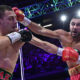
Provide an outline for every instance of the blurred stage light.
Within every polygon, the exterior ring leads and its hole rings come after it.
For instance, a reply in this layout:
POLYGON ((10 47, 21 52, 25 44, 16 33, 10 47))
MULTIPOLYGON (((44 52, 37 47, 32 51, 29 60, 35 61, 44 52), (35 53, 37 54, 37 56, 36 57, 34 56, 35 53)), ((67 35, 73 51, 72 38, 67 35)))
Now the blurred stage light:
POLYGON ((63 14, 63 16, 62 14, 60 18, 62 22, 65 22, 67 20, 67 16, 63 14))
POLYGON ((42 27, 51 27, 52 25, 53 24, 49 24, 44 26, 42 27))
POLYGON ((80 18, 80 10, 79 11, 78 9, 77 14, 80 18))

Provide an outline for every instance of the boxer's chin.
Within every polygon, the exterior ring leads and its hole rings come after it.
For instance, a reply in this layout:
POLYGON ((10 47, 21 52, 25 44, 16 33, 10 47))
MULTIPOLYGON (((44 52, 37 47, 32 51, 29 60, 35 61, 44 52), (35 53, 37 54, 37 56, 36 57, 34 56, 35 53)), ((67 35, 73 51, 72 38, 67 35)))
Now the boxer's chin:
POLYGON ((73 32, 72 31, 71 36, 74 38, 78 37, 77 36, 77 34, 73 32))
POLYGON ((77 36, 76 33, 72 33, 72 37, 76 37, 77 36))
POLYGON ((80 32, 74 33, 73 31, 72 36, 74 38, 80 38, 80 32))

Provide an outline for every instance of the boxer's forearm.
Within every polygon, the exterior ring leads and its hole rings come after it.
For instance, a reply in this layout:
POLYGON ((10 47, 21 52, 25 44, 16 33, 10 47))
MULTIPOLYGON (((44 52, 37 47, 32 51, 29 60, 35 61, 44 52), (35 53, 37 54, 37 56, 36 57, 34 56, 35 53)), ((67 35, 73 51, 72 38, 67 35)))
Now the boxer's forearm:
POLYGON ((31 41, 28 43, 30 43, 46 51, 47 52, 54 54, 57 54, 57 51, 58 47, 48 42, 44 41, 41 40, 33 36, 31 41))
POLYGON ((15 46, 15 47, 17 50, 21 48, 22 48, 22 47, 25 43, 26 42, 18 41, 14 44, 15 46))
POLYGON ((31 22, 27 27, 33 32, 37 34, 42 34, 42 30, 45 29, 43 27, 38 25, 37 23, 31 21, 31 22))
POLYGON ((60 30, 56 30, 54 31, 50 30, 38 25, 37 23, 33 22, 31 22, 27 27, 33 32, 37 34, 41 35, 52 38, 59 38, 60 32, 59 34, 60 30))

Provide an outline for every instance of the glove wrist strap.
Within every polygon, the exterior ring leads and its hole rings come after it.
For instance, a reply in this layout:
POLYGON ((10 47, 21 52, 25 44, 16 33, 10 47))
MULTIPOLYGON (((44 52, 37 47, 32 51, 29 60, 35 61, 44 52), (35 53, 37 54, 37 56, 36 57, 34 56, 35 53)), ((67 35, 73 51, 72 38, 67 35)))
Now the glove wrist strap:
POLYGON ((58 48, 57 53, 58 56, 62 56, 63 48, 58 48))
POLYGON ((26 17, 24 17, 24 20, 19 23, 23 24, 24 26, 28 26, 31 22, 31 20, 26 17))
POLYGON ((17 41, 21 39, 21 37, 20 33, 17 32, 13 32, 7 35, 9 38, 12 44, 13 44, 17 41))

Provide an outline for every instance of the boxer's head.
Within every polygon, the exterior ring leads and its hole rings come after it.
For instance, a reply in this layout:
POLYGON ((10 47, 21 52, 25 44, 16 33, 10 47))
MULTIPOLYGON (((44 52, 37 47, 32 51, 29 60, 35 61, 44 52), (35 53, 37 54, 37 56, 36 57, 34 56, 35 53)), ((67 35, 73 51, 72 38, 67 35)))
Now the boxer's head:
POLYGON ((17 22, 15 13, 14 12, 10 6, 4 5, 0 5, 0 29, 1 31, 0 32, 3 34, 5 34, 15 31, 15 30, 17 26, 16 27, 17 22))
POLYGON ((0 5, 0 18, 1 18, 5 15, 5 11, 8 10, 8 11, 12 11, 12 8, 10 6, 4 5, 0 5))
POLYGON ((79 16, 75 16, 71 19, 70 24, 70 29, 72 37, 77 38, 75 37, 80 37, 80 17, 79 16))

